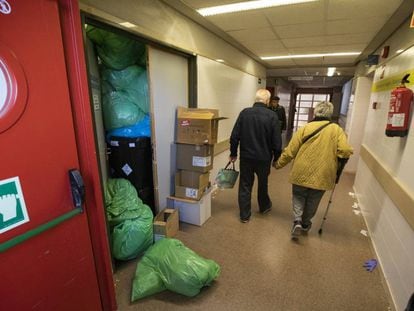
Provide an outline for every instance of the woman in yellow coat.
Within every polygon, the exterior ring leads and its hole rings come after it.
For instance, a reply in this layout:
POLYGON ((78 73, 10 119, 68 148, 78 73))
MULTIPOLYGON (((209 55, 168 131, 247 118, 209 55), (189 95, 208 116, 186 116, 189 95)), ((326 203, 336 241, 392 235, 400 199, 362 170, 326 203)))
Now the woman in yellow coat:
POLYGON ((347 137, 343 130, 336 124, 330 121, 333 111, 333 105, 329 102, 321 102, 316 105, 314 112, 316 118, 296 132, 278 160, 274 165, 275 169, 280 169, 293 160, 293 165, 290 174, 289 181, 292 185, 294 223, 291 232, 292 238, 295 239, 300 235, 302 231, 309 231, 312 224, 311 220, 315 214, 321 199, 325 191, 333 189, 336 181, 338 167, 352 155, 353 149, 347 142, 347 137))

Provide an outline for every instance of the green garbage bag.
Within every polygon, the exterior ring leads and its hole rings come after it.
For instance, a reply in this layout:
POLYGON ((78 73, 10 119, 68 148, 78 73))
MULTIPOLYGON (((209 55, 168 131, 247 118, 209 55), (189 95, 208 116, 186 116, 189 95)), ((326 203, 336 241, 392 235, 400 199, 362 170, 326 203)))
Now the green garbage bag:
POLYGON ((145 117, 145 113, 136 105, 133 99, 128 92, 124 91, 111 91, 109 92, 103 93, 102 97, 104 124, 105 129, 108 131, 114 129, 133 125, 140 121, 145 117))
POLYGON ((120 178, 118 179, 108 179, 107 184, 105 190, 105 204, 107 217, 110 225, 115 225, 127 219, 133 219, 141 216, 144 210, 140 208, 143 203, 139 197, 135 188, 129 181, 125 179, 120 178))
POLYGON ((145 45, 137 41, 112 32, 101 29, 88 25, 86 31, 88 37, 95 43, 97 50, 99 56, 105 66, 114 69, 121 70, 138 62, 140 62, 145 52, 145 45))
POLYGON ((103 80, 109 84, 112 88, 112 90, 118 91, 122 91, 128 94, 128 100, 135 104, 143 113, 148 114, 149 110, 148 84, 147 73, 145 69, 141 67, 134 65, 135 66, 130 66, 122 70, 115 70, 104 68, 101 73, 103 80))
POLYGON ((112 257, 121 260, 127 260, 135 258, 144 252, 153 242, 153 215, 151 209, 146 205, 142 201, 138 196, 135 188, 127 179, 108 179, 105 191, 105 204, 107 217, 110 227, 112 257))
POLYGON ((147 251, 138 264, 133 282, 131 298, 131 302, 162 291, 166 289, 191 297, 197 295, 200 291, 202 287, 210 285, 218 276, 220 272, 220 268, 218 264, 212 260, 202 258, 193 251, 185 246, 180 240, 165 238, 158 241, 152 246, 147 251))
POLYGON ((151 209, 143 203, 141 208, 143 211, 139 217, 134 219, 128 219, 120 223, 113 228, 112 235, 112 256, 119 260, 129 260, 137 257, 147 250, 147 248, 151 246, 153 242, 153 215, 151 209))

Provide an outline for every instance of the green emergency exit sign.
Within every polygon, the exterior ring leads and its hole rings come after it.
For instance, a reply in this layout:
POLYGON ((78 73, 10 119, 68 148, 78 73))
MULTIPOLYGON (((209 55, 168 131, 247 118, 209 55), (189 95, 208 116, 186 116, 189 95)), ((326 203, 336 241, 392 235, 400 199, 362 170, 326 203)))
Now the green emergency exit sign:
POLYGON ((9 230, 29 221, 26 207, 20 182, 19 177, 14 177, 4 180, 0 180, 0 234, 4 232, 9 230))

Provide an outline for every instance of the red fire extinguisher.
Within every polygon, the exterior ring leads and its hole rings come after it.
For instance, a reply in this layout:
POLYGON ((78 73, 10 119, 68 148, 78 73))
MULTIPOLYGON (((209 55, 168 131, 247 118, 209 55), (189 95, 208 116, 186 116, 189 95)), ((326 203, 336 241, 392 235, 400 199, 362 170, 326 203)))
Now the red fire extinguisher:
POLYGON ((411 105, 413 97, 413 91, 410 89, 405 87, 405 83, 409 83, 408 78, 410 74, 406 74, 403 78, 400 85, 391 92, 391 96, 388 115, 388 119, 385 134, 386 132, 386 136, 393 137, 402 137, 407 136, 409 124, 411 105))

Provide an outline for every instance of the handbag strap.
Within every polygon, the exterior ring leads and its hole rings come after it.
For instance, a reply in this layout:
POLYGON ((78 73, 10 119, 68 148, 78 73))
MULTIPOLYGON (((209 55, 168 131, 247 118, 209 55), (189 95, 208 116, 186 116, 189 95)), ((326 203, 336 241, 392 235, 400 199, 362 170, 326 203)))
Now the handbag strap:
POLYGON ((333 123, 332 122, 328 122, 328 123, 320 127, 309 135, 303 140, 302 144, 306 143, 309 139, 318 133, 323 129, 329 125, 333 123))
POLYGON ((229 161, 225 167, 224 169, 228 169, 229 165, 232 164, 232 167, 229 169, 235 170, 235 166, 234 161, 229 161))

